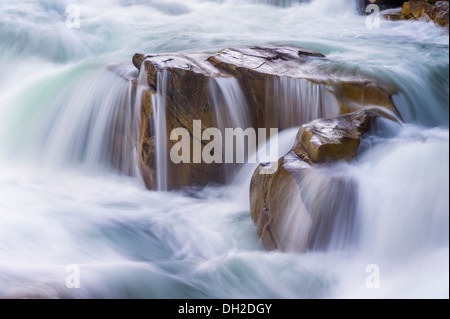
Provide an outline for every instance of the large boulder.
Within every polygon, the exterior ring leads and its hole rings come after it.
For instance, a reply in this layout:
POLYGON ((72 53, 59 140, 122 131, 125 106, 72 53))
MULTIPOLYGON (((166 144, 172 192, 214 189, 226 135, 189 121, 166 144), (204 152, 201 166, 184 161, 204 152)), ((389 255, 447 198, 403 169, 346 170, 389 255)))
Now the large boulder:
MULTIPOLYGON (((396 93, 396 89, 368 76, 361 75, 353 75, 335 70, 328 70, 318 67, 316 63, 310 63, 317 59, 325 59, 323 54, 302 48, 265 46, 259 47, 232 49, 226 49, 208 58, 209 62, 219 70, 237 78, 246 96, 247 104, 256 116, 255 123, 258 127, 276 127, 281 130, 290 127, 305 123, 314 119, 326 116, 349 113, 367 106, 375 105, 382 106, 396 112, 390 96, 396 93), (338 104, 339 108, 338 113, 334 114, 327 113, 326 105, 319 106, 317 114, 314 118, 308 118, 300 123, 292 123, 287 118, 279 120, 279 114, 284 104, 295 104, 295 101, 284 100, 277 91, 280 79, 293 79, 302 84, 306 92, 290 92, 298 95, 303 94, 307 95, 306 90, 317 89, 332 93, 332 97, 338 104)), ((286 86, 292 86, 292 82, 287 81, 286 86)), ((327 98, 321 95, 322 101, 327 98)), ((315 105, 307 105, 312 109, 315 105)), ((300 95, 294 98, 301 99, 300 95)))
MULTIPOLYGON (((133 58, 133 63, 139 71, 139 79, 144 82, 148 89, 140 96, 141 106, 141 136, 138 149, 142 174, 148 188, 155 189, 157 184, 156 151, 156 141, 155 137, 159 121, 165 121, 167 141, 165 150, 167 154, 178 141, 172 141, 168 139, 173 129, 181 127, 187 129, 190 136, 194 136, 193 120, 201 120, 201 132, 210 127, 219 128, 244 126, 241 128, 277 128, 281 130, 308 122, 318 118, 335 116, 377 105, 396 113, 391 97, 397 93, 396 89, 369 76, 322 68, 318 61, 326 58, 323 54, 306 49, 284 46, 255 47, 226 49, 213 55, 197 54, 162 54, 152 55, 136 54, 133 58), (155 118, 155 106, 163 109, 163 117, 155 118)), ((226 183, 235 166, 221 163, 185 163, 175 164, 167 159, 167 188, 171 189, 190 185, 205 185, 211 183, 226 183)), ((202 152, 207 144, 201 141, 202 152)))
POLYGON ((354 220, 357 204, 356 184, 350 177, 320 169, 320 164, 328 161, 350 160, 354 158, 363 134, 369 131, 373 122, 383 113, 373 110, 363 110, 331 119, 319 119, 300 127, 294 146, 290 152, 279 160, 277 171, 271 175, 261 175, 258 167, 252 178, 250 189, 250 206, 251 216, 257 227, 257 234, 261 236, 264 247, 269 250, 277 250, 302 252, 308 250, 317 250, 326 249, 333 245, 348 245, 352 239, 354 220))
MULTIPOLYGON (((168 140, 173 129, 182 127, 188 130, 193 137, 193 120, 201 120, 202 125, 201 130, 211 127, 217 127, 215 108, 210 93, 210 79, 216 76, 225 76, 210 66, 206 61, 207 56, 196 56, 186 57, 182 55, 169 55, 149 56, 135 55, 133 62, 140 71, 145 73, 150 91, 142 98, 142 107, 143 112, 141 127, 141 164, 144 180, 148 188, 156 189, 156 154, 155 125, 154 110, 155 96, 159 94, 164 101, 161 106, 163 110, 167 136, 166 153, 169 154, 171 149, 176 142, 168 140), (165 76, 158 76, 165 70, 165 76)), ((184 163, 174 164, 167 158, 168 189, 196 184, 203 185, 210 183, 223 183, 225 179, 222 164, 184 163)))

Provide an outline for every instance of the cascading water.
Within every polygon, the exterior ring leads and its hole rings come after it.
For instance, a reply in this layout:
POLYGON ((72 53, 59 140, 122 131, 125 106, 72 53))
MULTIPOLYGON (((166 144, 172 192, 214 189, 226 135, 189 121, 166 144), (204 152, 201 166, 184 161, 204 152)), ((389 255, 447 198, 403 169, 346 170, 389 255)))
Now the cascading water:
POLYGON ((49 79, 45 79, 34 88, 29 89, 27 96, 20 95, 4 102, 19 106, 13 123, 5 123, 9 130, 13 130, 12 126, 21 124, 25 126, 16 137, 7 136, 4 144, 20 157, 30 161, 30 153, 33 160, 38 160, 41 166, 50 167, 63 167, 69 164, 81 164, 94 169, 113 167, 130 176, 138 176, 138 171, 136 162, 137 126, 138 120, 132 104, 132 97, 133 93, 131 80, 134 75, 129 73, 134 72, 129 66, 100 66, 88 75, 81 73, 92 66, 80 65, 69 71, 64 71, 49 79), (60 84, 55 87, 54 83, 60 84))
POLYGON ((242 90, 237 80, 233 77, 225 78, 218 77, 211 80, 210 90, 214 103, 218 127, 223 133, 226 128, 240 128, 245 129, 251 126, 251 122, 248 113, 248 107, 242 90))
MULTIPOLYGON (((355 0, 318 0, 288 7, 269 6, 253 1, 136 1, 80 1, 80 29, 67 29, 65 10, 69 2, 39 0, 22 3, 2 0, 0 9, 0 297, 151 298, 315 298, 426 297, 449 298, 449 197, 448 63, 449 49, 448 35, 430 22, 382 21, 380 29, 366 29, 365 17, 354 14, 355 0), (305 254, 264 252, 249 216, 248 190, 251 176, 257 164, 245 164, 232 185, 171 192, 151 192, 144 187, 136 167, 136 142, 141 79, 134 90, 132 80, 136 76, 129 62, 135 52, 214 51, 229 47, 278 43, 308 47, 327 55, 320 68, 368 74, 394 85, 401 90, 394 100, 406 124, 380 124, 364 141, 353 163, 337 163, 321 167, 303 185, 306 197, 319 208, 329 208, 341 201, 342 207, 327 247, 316 241, 305 254), (368 289, 365 284, 368 264, 377 264, 382 272, 380 289, 368 289), (81 268, 80 289, 66 289, 67 265, 77 265, 81 268), (351 229, 347 229, 346 200, 339 196, 343 188, 355 189, 351 229), (328 189, 326 200, 318 193, 330 180, 339 181, 328 189)), ((277 121, 286 127, 299 126, 289 116, 305 122, 311 117, 334 115, 336 105, 324 87, 285 79, 275 84, 281 111, 277 121), (313 105, 305 112, 297 112, 307 104, 313 105)), ((240 95, 244 93, 231 78, 212 85, 226 114, 243 111, 240 95)), ((158 76, 158 90, 153 99, 155 127, 164 134, 164 106, 167 77, 162 71, 158 76)), ((159 189, 164 189, 165 139, 160 133, 157 141, 159 189)), ((292 147, 297 129, 293 128, 279 133, 280 156, 292 147)), ((230 121, 234 124, 246 117, 243 113, 230 121)), ((290 227, 302 226, 292 219, 290 227)))
POLYGON ((332 89, 326 85, 320 84, 315 84, 307 80, 284 77, 273 79, 273 89, 269 82, 267 93, 267 102, 277 106, 275 114, 267 114, 267 118, 273 120, 277 128, 284 129, 307 123, 313 120, 320 118, 334 117, 339 114, 339 104, 335 97, 331 92, 332 89))
MULTIPOLYGON (((223 137, 225 134, 225 129, 230 128, 234 129, 237 128, 245 129, 252 127, 252 122, 250 118, 248 106, 243 92, 237 79, 230 77, 225 78, 217 77, 210 80, 210 92, 214 105, 217 123, 217 127, 221 132, 223 137)), ((232 181, 240 165, 233 164, 229 165, 225 164, 224 168, 226 179, 228 182, 232 181)), ((230 150, 224 149, 222 156, 222 160, 224 163, 227 155, 226 151, 231 152, 228 156, 231 158, 233 157, 232 151, 236 149, 245 149, 245 154, 248 155, 248 150, 246 149, 246 145, 242 145, 242 140, 238 139, 234 148, 230 150)), ((249 161, 247 157, 245 162, 249 161)))
POLYGON ((156 142, 155 144, 156 168, 157 190, 162 191, 166 191, 168 187, 167 186, 168 162, 169 161, 167 149, 167 138, 166 115, 166 106, 168 75, 168 71, 164 70, 157 74, 157 90, 156 95, 152 96, 152 104, 154 107, 154 111, 153 122, 156 142))

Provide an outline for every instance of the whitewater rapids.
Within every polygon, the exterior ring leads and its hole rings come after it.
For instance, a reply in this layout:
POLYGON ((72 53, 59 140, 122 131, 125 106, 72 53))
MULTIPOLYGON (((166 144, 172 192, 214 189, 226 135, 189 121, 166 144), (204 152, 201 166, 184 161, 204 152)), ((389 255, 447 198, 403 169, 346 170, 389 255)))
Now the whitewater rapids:
MULTIPOLYGON (((76 1, 81 13, 79 30, 66 28, 66 8, 72 1, 20 1, 0 0, 0 298, 42 297, 86 298, 449 298, 449 39, 444 30, 426 22, 382 21, 380 29, 366 29, 365 17, 357 15, 354 0, 318 0, 305 4, 289 1, 246 1, 156 0, 76 1), (365 140, 355 161, 350 164, 337 163, 323 169, 324 174, 331 172, 352 177, 358 185, 356 245, 305 254, 267 252, 263 249, 249 215, 248 187, 255 165, 246 165, 230 185, 168 192, 148 191, 142 182, 134 157, 111 158, 108 152, 113 124, 133 123, 130 77, 137 76, 130 59, 137 52, 166 52, 177 51, 213 52, 227 47, 259 44, 285 44, 301 46, 326 54, 328 58, 321 67, 370 74, 395 85, 402 91, 393 99, 406 123, 385 125, 365 140), (367 265, 379 265, 381 287, 370 290, 366 285, 367 265), (80 289, 67 289, 67 265, 80 266, 80 289), (119 114, 113 105, 126 105, 127 114, 119 114)), ((280 154, 288 152, 298 131, 294 128, 279 133, 280 154)), ((123 126, 126 138, 132 140, 136 133, 132 127, 123 126)))

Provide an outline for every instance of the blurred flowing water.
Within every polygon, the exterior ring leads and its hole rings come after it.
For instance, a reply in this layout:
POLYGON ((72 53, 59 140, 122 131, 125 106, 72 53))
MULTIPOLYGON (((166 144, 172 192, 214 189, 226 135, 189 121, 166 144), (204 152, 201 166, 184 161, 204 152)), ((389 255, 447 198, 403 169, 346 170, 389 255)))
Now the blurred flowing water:
MULTIPOLYGON (((383 21, 379 29, 366 29, 365 17, 357 15, 355 1, 348 0, 282 1, 187 0, 157 1, 72 1, 41 0, 20 2, 0 0, 0 297, 125 298, 384 298, 449 297, 449 40, 447 31, 425 22, 383 21), (330 246, 312 245, 317 249, 304 254, 267 252, 263 249, 249 215, 248 188, 255 164, 246 164, 231 185, 167 192, 146 190, 136 165, 136 129, 139 118, 134 106, 136 93, 131 80, 138 75, 130 60, 135 52, 160 52, 177 51, 214 52, 226 47, 259 44, 285 44, 302 46, 328 55, 319 67, 326 70, 370 74, 396 86, 401 90, 394 98, 405 124, 382 123, 362 142, 357 159, 351 163, 337 163, 319 168, 303 185, 314 203, 330 176, 352 182, 328 186, 326 200, 317 204, 332 207, 338 202, 349 209, 337 215, 330 246), (77 289, 66 289, 66 265, 79 264, 81 287, 77 289), (78 4, 81 16, 79 29, 66 28, 66 6, 78 4), (381 274, 380 289, 367 289, 368 264, 378 264, 381 274), (357 189, 354 199, 339 196, 343 186, 357 189), (355 215, 348 220, 348 210, 354 210, 355 215)), ((313 105, 312 118, 335 113, 336 102, 321 88, 286 82, 275 85, 283 108, 279 122, 292 126, 292 116, 301 116, 292 106, 305 107, 297 92, 307 90, 313 99, 321 95, 322 105, 313 105)), ((224 79, 213 89, 231 112, 241 99, 232 79, 224 79)), ((291 148, 297 129, 281 131, 279 138, 280 156, 291 148)))

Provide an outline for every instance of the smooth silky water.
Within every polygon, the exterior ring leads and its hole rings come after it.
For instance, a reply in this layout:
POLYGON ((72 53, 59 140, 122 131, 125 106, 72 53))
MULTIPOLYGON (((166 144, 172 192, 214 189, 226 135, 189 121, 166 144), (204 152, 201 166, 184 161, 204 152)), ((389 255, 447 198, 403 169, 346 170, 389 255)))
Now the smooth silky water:
MULTIPOLYGON (((300 6, 294 1, 249 1, 118 1, 79 1, 81 14, 80 29, 68 29, 65 24, 65 10, 70 1, 1 1, 0 7, 0 297, 123 298, 338 298, 449 297, 449 61, 449 32, 425 22, 382 22, 380 29, 366 29, 365 17, 356 15, 354 0, 318 0, 300 6), (356 185, 357 193, 351 204, 357 206, 352 229, 347 231, 346 220, 337 220, 339 232, 333 235, 330 247, 305 254, 268 252, 263 249, 249 214, 248 185, 256 164, 245 165, 229 186, 214 186, 167 192, 146 190, 137 166, 136 124, 140 121, 133 105, 131 79, 138 77, 130 58, 137 52, 214 52, 226 47, 258 44, 287 44, 301 46, 326 54, 328 59, 317 61, 319 68, 372 75, 396 86, 402 91, 393 98, 406 124, 380 123, 371 135, 364 139, 356 159, 351 163, 337 163, 317 169, 317 177, 304 182, 312 197, 322 176, 343 176, 356 185), (80 289, 66 289, 66 266, 73 264, 80 266, 80 289), (380 289, 367 289, 368 264, 378 264, 381 276, 380 289)), ((233 79, 222 79, 211 89, 226 102, 228 113, 241 107, 240 90, 233 79)), ((278 83, 279 96, 282 101, 293 101, 299 90, 310 90, 313 99, 320 91, 284 80, 278 83)), ((279 133, 280 157, 291 148, 298 129, 292 128, 279 133)), ((318 113, 332 115, 336 112, 336 102, 327 96, 318 113)), ((158 177, 167 175, 164 158, 160 153, 158 177)), ((338 197, 339 189, 329 189, 330 200, 351 200, 338 197)), ((296 111, 288 108, 281 113, 288 116, 296 111)), ((157 186, 164 191, 166 183, 160 179, 157 186)), ((154 99, 160 99, 166 93, 161 90, 154 99)), ((291 119, 278 119, 292 126, 291 119)), ((163 83, 166 75, 160 74, 158 81, 163 83)), ((304 101, 297 99, 298 107, 304 107, 304 101)), ((236 122, 231 113, 227 121, 236 122)))

